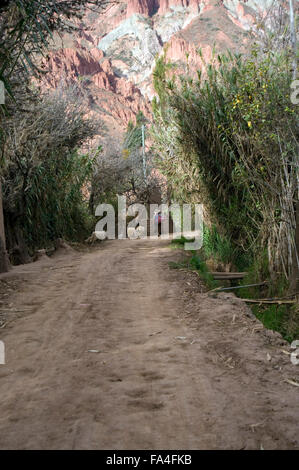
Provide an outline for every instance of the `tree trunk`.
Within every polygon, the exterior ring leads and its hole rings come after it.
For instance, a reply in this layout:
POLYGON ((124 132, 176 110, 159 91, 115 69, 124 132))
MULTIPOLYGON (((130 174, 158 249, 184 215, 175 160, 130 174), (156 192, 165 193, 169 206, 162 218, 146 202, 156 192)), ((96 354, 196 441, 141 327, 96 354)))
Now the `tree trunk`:
POLYGON ((296 37, 296 33, 295 20, 294 7, 293 0, 289 0, 290 10, 290 28, 291 42, 293 53, 293 80, 296 80, 297 76, 297 58, 296 37))
POLYGON ((6 242, 5 238, 4 219, 3 211, 2 198, 2 191, 1 182, 0 184, 0 272, 4 272, 8 271, 9 267, 9 262, 6 250, 6 242))
MULTIPOLYGON (((295 219, 296 223, 295 232, 295 246, 293 256, 293 260, 292 275, 290 281, 290 293, 298 292, 299 288, 299 204, 298 200, 295 206, 296 215, 295 219)), ((293 53, 293 80, 296 80, 297 76, 297 48, 295 18, 294 8, 294 4, 293 0, 289 0, 290 12, 290 26, 291 42, 293 53)))
POLYGON ((296 216, 295 241, 296 249, 294 249, 293 258, 293 262, 292 273, 290 281, 290 290, 289 288, 290 293, 295 293, 299 292, 299 202, 297 202, 295 207, 296 211, 296 216))

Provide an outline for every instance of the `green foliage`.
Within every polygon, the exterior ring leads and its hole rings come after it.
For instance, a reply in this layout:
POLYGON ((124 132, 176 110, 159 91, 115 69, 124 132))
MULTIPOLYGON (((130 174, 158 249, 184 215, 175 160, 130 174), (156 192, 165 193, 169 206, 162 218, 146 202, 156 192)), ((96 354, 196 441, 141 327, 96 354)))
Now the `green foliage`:
POLYGON ((7 176, 3 181, 4 213, 6 221, 8 248, 13 249, 17 241, 16 233, 20 230, 26 246, 32 250, 46 246, 57 238, 63 238, 73 241, 82 241, 94 230, 95 219, 89 214, 88 204, 81 189, 87 185, 91 178, 93 170, 93 159, 88 155, 82 155, 75 150, 73 152, 57 154, 53 153, 49 154, 47 159, 37 162, 30 170, 27 175, 16 173, 8 179, 9 171, 9 164, 7 176))
MULTIPOLYGON (((163 56, 159 58, 154 76, 155 89, 159 97, 153 104, 155 122, 152 131, 154 146, 161 171, 166 175, 172 198, 178 201, 204 203, 206 216, 212 229, 205 227, 203 247, 198 255, 194 255, 187 264, 197 270, 211 287, 211 281, 205 272, 205 260, 211 259, 249 273, 247 278, 242 281, 243 285, 268 281, 265 286, 240 289, 237 294, 244 298, 276 297, 285 295, 296 266, 295 220, 299 197, 298 179, 299 163, 299 145, 298 106, 290 104, 290 90, 292 65, 288 48, 275 47, 275 50, 253 46, 246 56, 230 54, 215 56, 210 64, 205 63, 202 56, 202 69, 197 71, 197 77, 170 77, 171 67, 163 56)), ((253 310, 266 327, 279 331, 288 340, 298 337, 298 306, 272 306, 268 307, 255 306, 253 310)))
POLYGON ((82 193, 82 188, 92 176, 93 162, 88 155, 80 155, 76 150, 68 155, 59 155, 53 154, 46 160, 41 162, 32 172, 24 196, 24 212, 20 220, 27 245, 32 248, 47 246, 49 242, 57 238, 64 238, 74 241, 82 241, 94 228, 94 219, 89 215, 87 204, 82 193))
POLYGON ((189 269, 191 269, 197 271, 208 287, 211 289, 218 287, 219 285, 218 281, 215 281, 209 271, 203 259, 196 253, 194 253, 191 258, 188 264, 189 269))
POLYGON ((220 236, 215 226, 213 226, 212 229, 206 227, 204 228, 203 245, 203 249, 205 254, 207 258, 212 258, 225 264, 227 264, 234 259, 234 249, 228 239, 220 236))
MULTIPOLYGON (((230 264, 237 269, 241 271, 247 269, 251 266, 252 260, 249 255, 244 253, 232 244, 231 240, 219 234, 219 233, 215 225, 210 228, 204 225, 203 241, 203 245, 199 253, 203 260, 212 260, 216 263, 221 263, 222 265, 226 265, 230 264)), ((172 245, 180 247, 184 245, 187 242, 193 242, 195 239, 187 239, 184 237, 172 240, 172 245)))
POLYGON ((188 239, 183 236, 182 237, 174 239, 173 239, 171 243, 176 246, 177 244, 180 248, 180 246, 184 246, 185 243, 189 243, 191 242, 193 243, 195 239, 193 238, 188 239))
POLYGON ((145 117, 141 110, 136 114, 136 125, 134 125, 132 121, 129 121, 127 128, 127 131, 124 138, 124 149, 128 150, 130 153, 138 151, 142 146, 142 125, 144 125, 149 121, 145 117))
POLYGON ((299 165, 298 159, 299 149, 298 108, 290 103, 290 88, 291 78, 289 56, 284 53, 264 53, 253 47, 248 56, 228 54, 215 56, 210 64, 203 63, 204 74, 198 70, 197 80, 192 77, 169 77, 171 69, 164 56, 158 59, 154 79, 159 99, 153 105, 155 120, 153 131, 154 146, 161 169, 166 176, 174 199, 186 202, 201 202, 205 204, 211 220, 221 228, 222 239, 217 238, 214 231, 206 236, 207 246, 223 260, 245 266, 267 248, 269 256, 269 271, 273 279, 281 270, 288 277, 293 266, 289 254, 294 248, 294 226, 291 221, 294 216, 294 201, 298 200, 297 176, 299 165))
POLYGON ((265 326, 267 328, 281 333, 285 340, 291 342, 294 340, 299 338, 299 313, 298 306, 280 305, 272 305, 263 307, 259 306, 253 306, 252 308, 253 312, 257 317, 265 326))
POLYGON ((253 261, 251 254, 243 251, 240 247, 233 243, 232 239, 225 236, 219 234, 218 230, 217 230, 215 225, 211 229, 205 226, 204 228, 203 245, 202 251, 204 252, 206 258, 209 259, 210 258, 225 265, 231 265, 233 269, 240 271, 244 271, 248 269, 251 265, 253 261))
POLYGON ((0 5, 0 78, 4 83, 6 90, 5 105, 0 105, 0 163, 3 192, 4 217, 8 249, 11 255, 20 262, 29 262, 27 249, 42 246, 57 236, 63 236, 69 239, 80 238, 91 228, 92 221, 87 211, 82 189, 90 177, 92 162, 87 155, 81 155, 77 150, 87 139, 94 136, 99 127, 99 123, 93 123, 86 117, 87 113, 84 108, 79 89, 70 93, 66 90, 59 89, 52 94, 41 96, 38 84, 32 84, 32 76, 39 78, 43 72, 40 66, 40 59, 48 52, 55 30, 60 33, 75 31, 78 27, 71 23, 71 18, 82 19, 85 7, 92 7, 100 11, 112 2, 104 0, 55 0, 50 2, 42 0, 7 0, 0 5))
POLYGON ((58 89, 42 96, 38 95, 32 100, 26 111, 15 108, 3 126, 5 159, 2 164, 2 181, 4 217, 6 229, 8 250, 11 255, 17 251, 18 257, 12 261, 26 262, 26 247, 31 249, 43 247, 56 238, 62 237, 72 240, 80 240, 93 230, 91 218, 88 214, 87 205, 83 193, 88 194, 88 185, 92 175, 94 162, 99 150, 94 153, 93 157, 87 154, 80 154, 78 149, 86 139, 94 136, 100 124, 86 117, 86 109, 78 88, 58 89))
POLYGON ((153 103, 153 107, 154 111, 159 109, 162 109, 160 105, 164 105, 167 98, 167 93, 166 89, 167 81, 167 72, 173 68, 173 64, 166 61, 166 50, 163 55, 157 57, 155 67, 153 74, 153 84, 156 91, 159 97, 160 103, 154 97, 153 103))
MULTIPOLYGON (((138 121, 136 118, 136 125, 135 125, 131 122, 128 123, 127 130, 124 140, 124 149, 127 149, 130 153, 135 151, 141 148, 142 146, 142 127, 141 129, 142 123, 142 119, 140 115, 138 115, 138 121)), ((142 116, 144 115, 141 112, 142 116)))
MULTIPOLYGON (((185 269, 197 272, 203 280, 207 286, 211 289, 218 287, 219 285, 218 281, 215 281, 209 271, 205 263, 204 259, 200 257, 198 253, 193 252, 191 257, 186 259, 182 262, 179 263, 175 262, 170 262, 168 266, 172 269, 185 269)), ((183 245, 187 241, 191 241, 184 238, 178 240, 180 241, 175 245, 183 245)))

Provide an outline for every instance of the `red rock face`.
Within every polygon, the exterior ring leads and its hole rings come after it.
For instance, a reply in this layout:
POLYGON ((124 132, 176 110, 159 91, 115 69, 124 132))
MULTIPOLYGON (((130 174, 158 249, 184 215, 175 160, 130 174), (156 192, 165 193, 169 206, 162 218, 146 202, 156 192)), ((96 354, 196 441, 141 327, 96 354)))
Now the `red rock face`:
POLYGON ((203 2, 200 0, 146 0, 130 0, 127 4, 127 17, 128 17, 135 13, 139 13, 146 16, 150 16, 156 12, 161 15, 165 14, 172 7, 190 7, 198 12, 199 5, 203 2))
POLYGON ((96 48, 85 50, 78 44, 76 49, 67 48, 49 53, 47 58, 42 62, 48 71, 43 80, 43 86, 51 88, 57 88, 63 82, 64 85, 71 85, 83 81, 82 85, 86 91, 86 95, 90 114, 94 114, 99 115, 108 129, 108 134, 110 137, 123 133, 124 129, 129 121, 134 121, 135 117, 139 111, 143 111, 144 115, 150 118, 151 114, 149 101, 144 98, 139 90, 133 83, 128 81, 124 78, 117 77, 112 69, 110 60, 104 58, 104 54, 96 48))
POLYGON ((167 51, 167 57, 178 62, 186 63, 186 54, 188 54, 188 60, 189 70, 199 68, 204 69, 204 63, 209 63, 211 59, 213 46, 216 45, 219 51, 232 50, 239 50, 244 39, 242 38, 243 32, 242 28, 234 23, 228 16, 226 11, 223 7, 219 6, 219 2, 210 0, 206 2, 200 16, 195 19, 181 31, 176 34, 170 39, 167 51), (201 49, 203 61, 199 57, 198 50, 201 49))
POLYGON ((203 2, 199 0, 163 0, 156 2, 159 6, 158 7, 158 13, 160 14, 164 14, 172 7, 185 7, 185 8, 189 7, 193 9, 194 11, 198 11, 199 7, 203 2))
POLYGON ((81 82, 86 91, 90 112, 100 115, 108 129, 108 134, 120 134, 140 110, 150 118, 150 103, 145 93, 152 94, 151 71, 154 64, 157 46, 161 53, 166 40, 168 43, 167 56, 180 65, 178 71, 183 71, 187 52, 190 69, 202 66, 197 49, 202 48, 204 59, 208 62, 211 57, 213 44, 217 44, 218 50, 239 49, 245 40, 244 26, 254 21, 253 9, 248 9, 246 2, 219 0, 131 0, 126 3, 117 4, 108 9, 106 13, 100 16, 92 12, 88 12, 74 35, 65 37, 62 43, 57 42, 56 47, 48 56, 44 63, 48 70, 44 80, 47 87, 57 87, 62 80, 67 83, 81 82), (111 37, 104 50, 99 50, 99 40, 111 37), (234 6, 230 12, 226 5, 234 6), (151 50, 154 42, 156 49, 151 50))
POLYGON ((127 2, 127 7, 126 16, 129 17, 136 12, 145 16, 149 16, 154 12, 156 4, 155 0, 129 0, 131 1, 127 2))

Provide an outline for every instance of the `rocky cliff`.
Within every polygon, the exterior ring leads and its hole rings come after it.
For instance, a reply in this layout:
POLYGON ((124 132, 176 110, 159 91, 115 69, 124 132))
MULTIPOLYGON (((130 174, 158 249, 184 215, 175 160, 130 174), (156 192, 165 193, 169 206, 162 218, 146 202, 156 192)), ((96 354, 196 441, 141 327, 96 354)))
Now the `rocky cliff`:
POLYGON ((56 87, 62 79, 70 83, 81 81, 87 91, 90 110, 102 117, 110 134, 118 134, 141 109, 146 115, 150 116, 150 106, 149 101, 153 95, 151 76, 156 57, 167 43, 167 56, 183 67, 188 53, 189 66, 198 66, 198 49, 201 48, 205 57, 209 59, 214 43, 219 50, 242 48, 246 42, 249 30, 253 24, 256 13, 265 11, 271 4, 273 0, 243 0, 130 0, 129 2, 112 5, 103 16, 88 10, 79 26, 79 31, 73 35, 66 35, 62 40, 56 37, 56 44, 52 51, 44 61, 49 72, 44 76, 48 86, 56 87))

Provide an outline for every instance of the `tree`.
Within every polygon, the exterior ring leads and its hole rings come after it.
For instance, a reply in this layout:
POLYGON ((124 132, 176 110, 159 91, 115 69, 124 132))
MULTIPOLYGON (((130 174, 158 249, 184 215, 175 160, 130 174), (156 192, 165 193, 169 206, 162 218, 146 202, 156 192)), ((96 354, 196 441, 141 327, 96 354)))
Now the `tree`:
MULTIPOLYGON (((41 72, 38 66, 38 57, 48 49, 52 40, 54 31, 60 33, 74 31, 77 27, 70 22, 71 18, 81 19, 86 8, 95 9, 102 12, 111 2, 107 0, 54 0, 50 2, 43 0, 7 0, 0 3, 0 79, 4 84, 6 92, 6 100, 5 105, 0 105, 0 169, 4 162, 4 149, 6 137, 4 129, 4 125, 8 117, 14 115, 15 111, 26 107, 30 101, 34 100, 34 92, 32 97, 29 79, 32 74, 38 76, 41 72)), ((4 230, 0 229, 0 241, 2 256, 0 252, 0 266, 5 270, 5 249, 4 230)), ((2 192, 0 189, 0 221, 3 221, 2 206, 2 192)), ((2 177, 0 183, 1 190, 2 177)))
POLYGON ((184 202, 192 202, 192 197, 196 195, 209 211, 209 216, 232 242, 240 253, 248 252, 249 265, 253 257, 258 261, 260 255, 268 252, 268 268, 274 283, 280 278, 291 280, 293 265, 292 255, 294 251, 294 205, 298 200, 298 108, 290 104, 290 87, 291 79, 289 50, 273 53, 255 45, 244 55, 237 54, 215 55, 212 63, 203 67, 207 75, 198 74, 198 78, 188 76, 176 78, 175 87, 170 80, 165 80, 162 98, 155 107, 154 146, 161 159, 161 166, 177 198, 181 197, 184 202))
POLYGON ((295 17, 293 0, 289 0, 290 16, 290 30, 291 42, 293 57, 293 80, 296 80, 297 74, 297 53, 296 34, 295 17))
MULTIPOLYGON (((297 201, 295 209, 295 224, 296 224, 294 245, 293 252, 293 269, 290 282, 290 292, 298 292, 299 288, 299 201, 297 201)), ((291 40, 293 56, 293 80, 296 80, 297 76, 297 50, 296 31, 295 20, 294 7, 293 0, 289 0, 290 12, 290 24, 291 40)))

